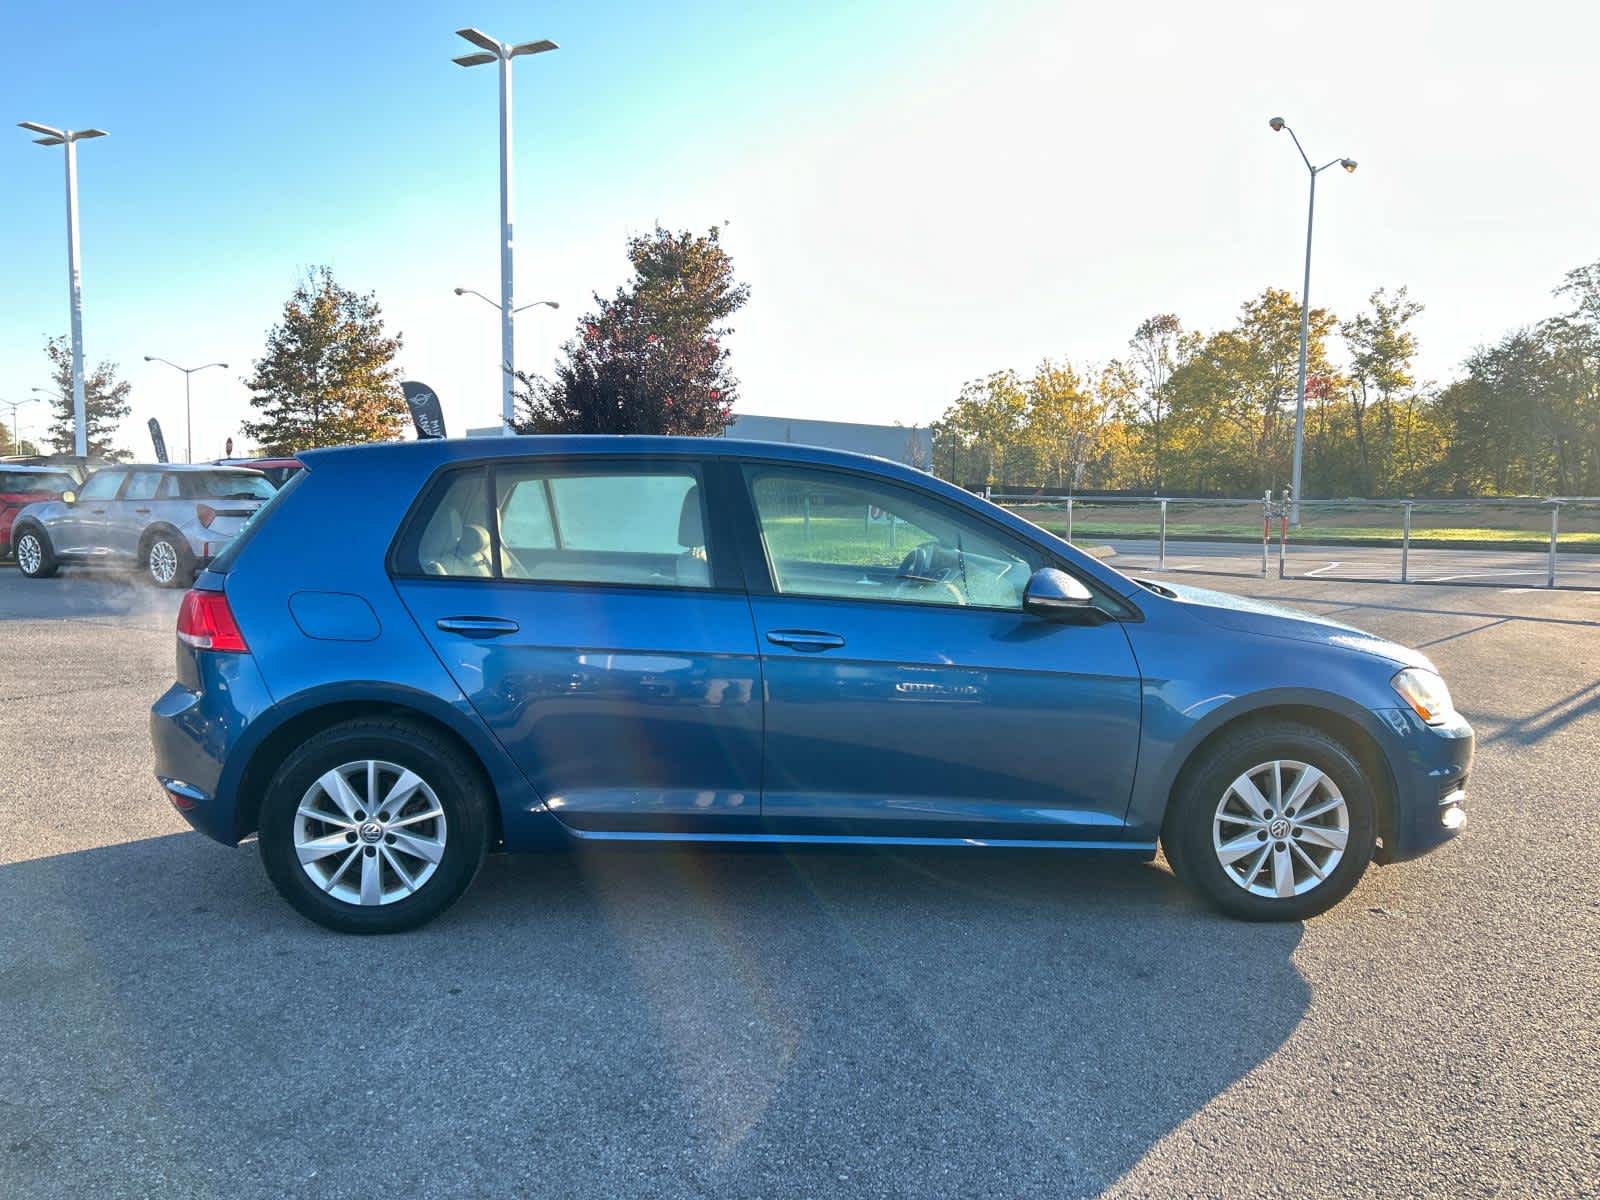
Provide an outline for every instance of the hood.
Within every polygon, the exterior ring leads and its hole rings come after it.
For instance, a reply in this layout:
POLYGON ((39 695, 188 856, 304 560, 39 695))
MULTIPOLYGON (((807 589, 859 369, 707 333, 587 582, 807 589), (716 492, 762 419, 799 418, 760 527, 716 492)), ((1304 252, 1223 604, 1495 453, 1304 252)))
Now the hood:
POLYGON ((1430 660, 1419 652, 1349 625, 1290 607, 1216 591, 1163 581, 1160 585, 1188 613, 1209 624, 1235 631, 1336 647, 1384 659, 1402 666, 1435 670, 1430 660))

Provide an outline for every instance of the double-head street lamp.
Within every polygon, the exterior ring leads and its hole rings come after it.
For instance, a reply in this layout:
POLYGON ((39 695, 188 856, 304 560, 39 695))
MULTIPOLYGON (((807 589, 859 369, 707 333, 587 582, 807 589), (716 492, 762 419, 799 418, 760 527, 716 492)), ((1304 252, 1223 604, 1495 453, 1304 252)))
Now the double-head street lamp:
POLYGON ((192 421, 190 380, 194 373, 213 367, 226 369, 228 364, 224 362, 214 362, 195 367, 184 367, 158 356, 144 355, 144 362, 159 362, 182 372, 185 377, 186 431, 186 462, 192 462, 192 421))
POLYGON ((87 457, 84 377, 81 318, 81 290, 75 148, 77 141, 105 136, 105 131, 93 128, 79 131, 60 129, 33 122, 18 122, 21 128, 43 135, 35 139, 36 143, 47 147, 64 146, 67 196, 69 279, 71 324, 72 385, 75 429, 75 454, 81 458, 87 457))
POLYGON ((1269 126, 1275 132, 1288 131, 1310 175, 1310 188, 1300 326, 1295 433, 1293 451, 1291 491, 1291 523, 1299 527, 1299 504, 1301 493, 1307 372, 1309 320, 1309 285, 1316 186, 1317 177, 1331 166, 1342 166, 1349 174, 1355 171, 1358 163, 1347 157, 1336 158, 1314 167, 1294 132, 1280 115, 1269 120, 1269 126))
MULTIPOLYGON (((501 305, 475 289, 457 287, 452 290, 458 296, 470 295, 477 297, 497 310, 501 310, 501 305)), ((547 307, 553 310, 559 309, 559 303, 554 300, 542 300, 516 307, 513 312, 521 312, 534 307, 547 307)))
POLYGON ((516 44, 503 43, 474 28, 457 30, 458 35, 479 48, 481 52, 456 57, 453 61, 464 68, 495 63, 499 65, 500 122, 500 201, 501 299, 497 306, 501 313, 503 387, 502 392, 503 432, 513 433, 514 359, 513 316, 518 310, 514 304, 513 277, 512 166, 512 91, 511 62, 516 57, 556 50, 558 45, 547 39, 516 44))

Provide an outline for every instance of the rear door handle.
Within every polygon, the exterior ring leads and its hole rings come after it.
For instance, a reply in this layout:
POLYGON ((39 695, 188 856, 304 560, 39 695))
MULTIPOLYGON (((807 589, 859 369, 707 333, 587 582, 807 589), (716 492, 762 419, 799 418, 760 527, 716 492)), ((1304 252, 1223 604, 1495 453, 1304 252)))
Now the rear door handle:
POLYGON ((520 627, 516 621, 503 618, 476 616, 440 617, 436 622, 436 627, 443 632, 453 633, 472 638, 490 638, 515 633, 520 627))
POLYGON ((836 634, 821 631, 780 629, 769 631, 766 635, 768 642, 807 652, 815 652, 845 646, 845 638, 836 634))
POLYGON ((136 514, 147 514, 152 510, 147 507, 139 507, 134 510, 136 514))

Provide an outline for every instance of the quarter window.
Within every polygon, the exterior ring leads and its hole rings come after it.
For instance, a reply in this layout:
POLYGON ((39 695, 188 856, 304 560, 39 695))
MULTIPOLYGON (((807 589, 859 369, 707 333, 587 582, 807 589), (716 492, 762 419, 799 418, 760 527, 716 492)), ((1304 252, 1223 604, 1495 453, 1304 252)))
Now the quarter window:
POLYGON ((905 489, 833 472, 756 468, 747 473, 773 584, 780 594, 802 595, 1020 610, 1026 582, 1043 560, 1038 553, 955 508, 905 489))

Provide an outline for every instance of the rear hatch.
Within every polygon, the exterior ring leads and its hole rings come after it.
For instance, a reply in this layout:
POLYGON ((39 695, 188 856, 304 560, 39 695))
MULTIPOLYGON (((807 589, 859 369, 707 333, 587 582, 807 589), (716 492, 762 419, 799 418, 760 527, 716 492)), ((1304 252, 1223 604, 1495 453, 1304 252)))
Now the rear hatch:
POLYGON ((258 509, 276 494, 276 488, 259 472, 234 468, 218 468, 211 470, 187 473, 179 477, 186 497, 196 502, 196 512, 214 554, 238 534, 258 509))

